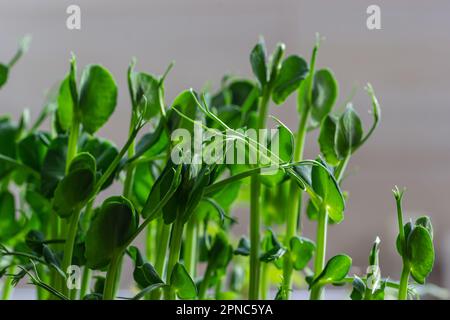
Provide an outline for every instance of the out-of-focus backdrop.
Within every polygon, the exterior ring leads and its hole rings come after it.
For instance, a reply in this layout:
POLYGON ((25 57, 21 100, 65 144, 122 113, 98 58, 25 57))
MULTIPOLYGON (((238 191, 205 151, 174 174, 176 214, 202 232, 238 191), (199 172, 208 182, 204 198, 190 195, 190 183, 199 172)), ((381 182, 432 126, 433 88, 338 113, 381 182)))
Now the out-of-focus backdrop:
MULTIPOLYGON (((330 227, 328 256, 342 251, 353 257, 354 265, 365 268, 371 243, 377 235, 382 239, 381 254, 382 273, 398 279, 402 263, 394 248, 397 229, 395 209, 391 190, 394 185, 406 186, 405 206, 406 216, 431 215, 435 226, 436 264, 431 280, 450 289, 450 168, 450 61, 450 2, 446 0, 349 1, 251 0, 242 1, 210 0, 154 0, 148 1, 90 0, 14 0, 0 0, 0 61, 6 61, 14 54, 18 39, 29 32, 33 37, 30 51, 13 69, 8 83, 0 93, 0 114, 9 113, 16 117, 27 106, 35 117, 43 102, 44 92, 67 73, 71 50, 77 55, 80 66, 90 63, 101 63, 111 70, 120 85, 118 106, 111 120, 99 133, 122 145, 127 135, 130 108, 126 84, 126 69, 132 56, 137 56, 139 70, 161 74, 172 59, 177 63, 166 82, 168 104, 179 91, 190 87, 200 88, 208 82, 217 87, 224 72, 250 77, 249 52, 261 34, 265 39, 270 51, 279 40, 286 43, 288 53, 297 53, 309 59, 316 31, 325 37, 318 56, 318 65, 331 67, 340 83, 340 104, 357 89, 353 100, 356 110, 364 116, 366 127, 370 125, 370 102, 362 87, 370 80, 378 95, 382 109, 382 123, 371 140, 350 161, 350 174, 343 185, 350 193, 344 223, 330 227), (81 30, 70 31, 66 27, 66 9, 71 3, 81 6, 81 30), (382 30, 368 30, 366 26, 366 9, 372 3, 381 7, 382 30)), ((270 113, 278 116, 293 129, 298 125, 294 98, 281 107, 272 106, 270 113)), ((317 135, 308 135, 306 156, 313 159, 319 151, 314 147, 317 135)), ((237 233, 246 231, 246 212, 240 212, 241 218, 237 233)), ((305 235, 315 237, 311 223, 305 223, 305 235)), ((286 204, 280 204, 280 210, 284 210, 286 204)))

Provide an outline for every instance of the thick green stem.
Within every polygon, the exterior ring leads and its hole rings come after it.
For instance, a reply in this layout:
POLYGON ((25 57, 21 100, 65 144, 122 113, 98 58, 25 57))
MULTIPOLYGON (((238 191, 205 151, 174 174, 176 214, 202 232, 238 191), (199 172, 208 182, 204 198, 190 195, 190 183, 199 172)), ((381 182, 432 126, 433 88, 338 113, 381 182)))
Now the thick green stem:
POLYGON ((146 238, 145 247, 146 257, 148 261, 151 261, 153 258, 153 250, 155 249, 153 245, 154 238, 154 233, 155 227, 154 223, 149 223, 146 230, 146 238))
POLYGON ((261 278, 261 299, 263 300, 267 300, 268 292, 270 290, 269 273, 269 264, 267 263, 263 263, 262 267, 261 278))
MULTIPOLYGON (((301 191, 295 181, 291 180, 290 183, 289 198, 286 225, 285 246, 289 248, 290 244, 290 239, 295 236, 298 226, 301 203, 301 191)), ((306 108, 302 114, 300 119, 298 133, 297 131, 296 143, 294 153, 294 161, 301 161, 303 157, 303 153, 307 128, 308 120, 310 113, 310 108, 306 108)), ((284 258, 283 265, 283 280, 282 285, 286 294, 286 299, 289 299, 292 287, 292 280, 293 266, 290 254, 288 251, 284 258)))
MULTIPOLYGON (((13 289, 12 281, 12 277, 9 276, 5 278, 5 281, 3 285, 2 296, 2 300, 9 300, 13 289)), ((8 268, 8 273, 10 274, 14 274, 15 268, 13 265, 8 268)))
POLYGON ((400 284, 398 294, 398 300, 407 300, 408 284, 409 276, 410 272, 410 268, 408 264, 404 262, 404 265, 402 271, 400 280, 400 284))
MULTIPOLYGON (((155 269, 158 274, 163 277, 168 245, 170 236, 170 225, 165 224, 162 218, 158 220, 159 230, 157 239, 158 243, 157 247, 157 254, 155 262, 155 269)), ((151 300, 157 300, 160 298, 161 292, 160 290, 155 290, 151 295, 151 300)))
MULTIPOLYGON (((261 184, 259 175, 252 175, 251 180, 250 217, 250 272, 249 295, 249 299, 257 300, 259 295, 260 269, 260 262, 259 258, 260 254, 260 231, 261 215, 260 208, 261 204, 260 202, 261 184)), ((260 101, 258 125, 257 130, 264 128, 266 122, 271 92, 267 87, 264 91, 260 101)))
MULTIPOLYGON (((314 270, 314 279, 323 271, 325 264, 327 233, 328 218, 328 214, 326 208, 322 207, 319 211, 318 220, 316 244, 317 242, 317 252, 315 257, 314 270)), ((312 288, 310 298, 312 300, 320 300, 322 297, 323 287, 318 285, 317 285, 312 288)))
POLYGON ((81 286, 79 295, 79 299, 83 299, 85 295, 89 293, 89 291, 91 280, 92 272, 89 268, 85 266, 83 270, 82 278, 81 282, 81 286))
POLYGON ((114 300, 115 296, 115 290, 117 278, 117 272, 121 264, 122 257, 121 253, 114 256, 113 257, 109 265, 106 277, 104 291, 103 296, 103 300, 114 300))
MULTIPOLYGON (((68 223, 68 230, 66 239, 64 247, 64 254, 62 264, 62 268, 63 272, 67 272, 68 269, 72 262, 73 250, 76 238, 80 213, 80 209, 75 209, 75 210, 70 217, 68 223)), ((67 285, 67 283, 63 283, 61 287, 63 294, 69 297, 70 295, 70 291, 67 285)))
MULTIPOLYGON (((179 260, 180 253, 182 241, 183 227, 184 227, 183 223, 181 219, 177 219, 173 224, 171 241, 170 242, 170 248, 168 264, 167 266, 166 283, 170 283, 170 279, 173 268, 179 260)), ((175 300, 176 296, 175 292, 173 288, 169 287, 165 294, 165 298, 168 300, 175 300)))
POLYGON ((187 270, 191 277, 191 278, 195 279, 196 274, 197 242, 197 224, 195 219, 191 218, 188 222, 186 226, 186 233, 184 247, 184 263, 187 270))
POLYGON ((201 283, 200 284, 199 292, 198 297, 200 300, 204 300, 206 296, 206 293, 209 287, 210 280, 212 275, 212 269, 208 266, 205 272, 205 274, 201 283))

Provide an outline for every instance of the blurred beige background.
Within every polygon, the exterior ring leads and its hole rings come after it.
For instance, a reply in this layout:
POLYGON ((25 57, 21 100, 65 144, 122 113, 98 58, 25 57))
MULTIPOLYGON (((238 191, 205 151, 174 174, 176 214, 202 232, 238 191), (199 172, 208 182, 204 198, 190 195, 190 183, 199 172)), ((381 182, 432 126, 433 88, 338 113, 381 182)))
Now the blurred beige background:
MULTIPOLYGON (((382 273, 398 279, 402 263, 394 248, 397 226, 391 189, 396 184, 409 188, 405 197, 406 215, 430 214, 435 226, 435 240, 438 250, 432 281, 450 288, 450 217, 449 213, 450 111, 450 39, 449 0, 420 1, 416 0, 378 1, 311 1, 250 0, 242 1, 208 0, 187 1, 181 0, 124 1, 0 0, 0 61, 6 61, 13 55, 18 38, 30 32, 34 38, 30 51, 14 68, 8 83, 0 93, 0 114, 9 113, 17 117, 23 107, 28 107, 36 115, 43 101, 43 92, 66 74, 71 50, 76 53, 80 66, 98 61, 112 71, 120 86, 119 104, 110 122, 99 132, 120 144, 124 142, 128 130, 129 104, 126 87, 126 69, 132 55, 138 58, 138 69, 160 74, 171 60, 176 60, 176 65, 167 80, 167 104, 180 90, 191 87, 199 88, 209 81, 216 87, 224 72, 250 76, 249 53, 259 35, 264 35, 270 51, 278 40, 286 43, 288 53, 297 53, 309 59, 316 31, 326 37, 318 56, 318 65, 332 67, 340 85, 340 102, 345 101, 354 87, 359 88, 354 99, 355 108, 363 116, 367 129, 371 120, 367 113, 370 107, 369 100, 362 87, 370 80, 378 95, 382 109, 382 123, 369 143, 360 150, 350 163, 351 176, 345 181, 345 188, 351 193, 343 224, 330 227, 328 256, 342 251, 354 257, 354 265, 365 268, 371 243, 378 234, 382 240, 381 255, 382 273), (82 11, 82 28, 79 32, 66 29, 66 7, 71 4, 79 4, 82 11), (382 30, 369 31, 366 27, 366 9, 371 3, 381 6, 382 30)), ((298 125, 294 98, 280 108, 273 106, 271 111, 293 128, 298 125)), ((310 146, 316 143, 316 134, 308 136, 307 157, 314 158, 318 151, 310 146)), ((312 225, 307 223, 304 230, 307 236, 314 237, 312 225)))

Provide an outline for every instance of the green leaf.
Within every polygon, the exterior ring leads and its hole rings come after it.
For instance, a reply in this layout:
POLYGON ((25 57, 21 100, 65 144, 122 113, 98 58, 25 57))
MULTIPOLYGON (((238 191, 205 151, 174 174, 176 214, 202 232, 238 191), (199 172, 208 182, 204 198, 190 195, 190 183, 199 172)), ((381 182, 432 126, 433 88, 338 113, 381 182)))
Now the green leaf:
POLYGON ((319 126, 324 117, 330 113, 337 99, 338 93, 338 85, 331 70, 327 69, 321 69, 316 72, 314 76, 314 81, 312 94, 311 111, 311 124, 310 124, 312 128, 319 126))
MULTIPOLYGON (((119 152, 116 146, 111 141, 104 139, 93 137, 86 137, 80 147, 80 152, 87 152, 95 158, 97 176, 103 175, 114 160, 119 152)), ((103 185, 101 190, 107 189, 106 188, 111 185, 114 179, 114 173, 103 185)))
POLYGON ((372 266, 379 266, 379 257, 380 243, 381 241, 379 237, 376 237, 374 243, 370 252, 369 259, 369 265, 372 266))
POLYGON ((433 228, 430 217, 426 216, 423 216, 416 219, 415 225, 418 226, 422 226, 426 229, 427 229, 431 237, 432 240, 433 238, 433 228))
POLYGON ((0 88, 7 82, 9 70, 8 66, 4 65, 5 64, 0 63, 0 88))
POLYGON ((134 195, 135 199, 139 205, 139 206, 143 207, 145 204, 150 193, 152 187, 155 181, 151 172, 151 165, 147 163, 139 163, 135 168, 135 173, 133 181, 133 187, 134 195))
POLYGON ((224 232, 218 232, 215 237, 213 244, 209 252, 208 257, 208 268, 212 268, 212 270, 222 269, 226 268, 232 257, 233 250, 231 245, 228 243, 228 238, 224 232))
POLYGON ((310 287, 317 285, 321 286, 327 284, 341 281, 346 277, 351 267, 352 263, 352 259, 348 256, 343 254, 339 254, 331 258, 327 263, 324 269, 313 281, 310 287))
POLYGON ((19 232, 21 227, 16 220, 16 212, 15 201, 14 197, 12 193, 8 191, 0 192, 0 241, 2 242, 10 240, 10 238, 19 232))
POLYGON ((337 151, 341 158, 342 158, 352 153, 359 145, 362 139, 363 133, 362 125, 361 121, 359 117, 353 108, 351 104, 348 104, 344 113, 340 116, 337 138, 337 151))
POLYGON ((44 161, 45 156, 47 152, 49 143, 49 135, 39 132, 35 132, 27 136, 23 139, 19 141, 18 146, 18 154, 20 159, 22 163, 30 167, 39 172, 40 172, 44 161))
POLYGON ((64 131, 68 131, 71 126, 74 112, 77 101, 74 102, 73 99, 70 86, 70 75, 66 75, 68 76, 61 82, 59 89, 59 93, 57 99, 57 116, 60 126, 64 131))
POLYGON ((267 262, 274 261, 278 259, 283 256, 286 252, 286 250, 278 240, 272 231, 270 229, 266 231, 266 235, 262 241, 263 252, 260 257, 260 261, 267 262))
POLYGON ((282 64, 281 68, 275 81, 273 85, 272 98, 276 104, 280 104, 284 102, 290 94, 299 88, 300 84, 306 77, 309 71, 307 63, 304 59, 300 57, 295 55, 291 55, 284 60, 282 64))
POLYGON ((81 116, 81 121, 85 130, 89 133, 93 134, 106 123, 115 109, 117 100, 117 86, 115 80, 108 70, 99 65, 90 65, 84 69, 81 81, 81 87, 79 101, 79 108, 81 116))
POLYGON ((350 298, 353 300, 363 300, 366 290, 366 286, 363 280, 357 276, 355 274, 352 284, 353 289, 350 296, 350 298))
POLYGON ((282 59, 284 55, 285 49, 286 48, 284 43, 278 43, 275 49, 270 58, 270 69, 269 82, 272 83, 277 79, 281 68, 282 59))
MULTIPOLYGON (((151 190, 146 203, 141 213, 144 219, 153 219, 157 218, 161 211, 155 212, 156 208, 158 208, 159 204, 166 195, 172 192, 177 189, 181 182, 180 171, 181 173, 181 166, 175 166, 169 163, 155 182, 151 190), (153 216, 149 215, 153 212, 153 216)), ((169 201, 168 204, 173 204, 173 201, 169 201)))
MULTIPOLYGON (((16 159, 16 147, 15 143, 17 135, 17 128, 10 122, 8 118, 0 118, 0 154, 8 157, 12 159, 16 159)), ((0 179, 14 169, 14 166, 5 162, 5 161, 0 160, 0 179)))
POLYGON ((407 248, 406 247, 406 241, 408 238, 413 228, 413 226, 411 222, 409 222, 404 225, 404 229, 405 243, 403 244, 401 243, 400 234, 398 234, 396 241, 396 247, 397 251, 402 257, 405 256, 404 252, 406 251, 403 247, 407 248))
POLYGON ((176 263, 172 271, 170 279, 170 284, 172 288, 174 288, 177 295, 180 299, 194 299, 197 295, 197 288, 194 282, 189 275, 187 271, 183 265, 179 263, 176 263))
POLYGON ((306 238, 295 236, 290 239, 290 257, 293 262, 293 266, 295 270, 303 270, 307 265, 313 256, 316 249, 315 243, 306 238))
MULTIPOLYGON (((339 186, 334 177, 332 173, 328 170, 321 166, 313 166, 311 172, 312 187, 316 195, 318 195, 322 200, 320 204, 315 206, 318 207, 323 206, 328 213, 331 219, 336 223, 340 223, 344 218, 345 201, 342 193, 339 186)), ((325 167, 327 163, 323 163, 325 167)), ((318 161, 322 162, 321 160, 318 161)))
POLYGON ((331 165, 335 166, 339 163, 340 159, 337 153, 336 148, 336 142, 338 126, 337 120, 334 116, 328 115, 323 119, 321 124, 319 138, 318 140, 320 147, 321 152, 324 156, 326 161, 331 165))
POLYGON ((250 56, 250 61, 253 73, 260 82, 261 86, 265 86, 268 80, 266 56, 266 50, 264 40, 261 38, 259 42, 255 46, 252 50, 250 56))
POLYGON ((67 148, 67 136, 58 136, 53 140, 48 148, 47 152, 44 159, 41 172, 41 191, 44 196, 48 198, 52 198, 55 190, 60 180, 62 180, 65 175, 66 162, 67 148))
POLYGON ((86 249, 85 254, 87 261, 87 266, 92 269, 100 269, 108 265, 112 258, 133 235, 137 230, 139 218, 130 201, 123 197, 119 196, 115 196, 109 198, 104 201, 98 213, 93 219, 86 236, 86 249))
POLYGON ((245 256, 249 256, 250 254, 250 242, 247 237, 242 237, 239 241, 238 245, 233 254, 245 256))
POLYGON ((151 158, 155 156, 159 155, 165 151, 169 145, 169 137, 165 129, 165 123, 163 119, 162 119, 157 127, 154 131, 144 134, 138 142, 135 151, 135 155, 131 158, 127 160, 127 163, 130 163, 137 159, 141 157, 147 158, 151 158))
POLYGON ((435 256, 434 253, 434 247, 431 235, 426 228, 421 225, 416 225, 414 229, 411 232, 407 240, 407 248, 408 258, 410 265, 411 275, 417 282, 421 284, 425 283, 425 279, 431 272, 433 268, 435 256))
POLYGON ((96 163, 94 158, 89 153, 83 152, 77 155, 71 162, 67 175, 59 182, 55 192, 53 203, 53 207, 59 216, 65 218, 70 216, 73 212, 76 209, 83 205, 90 197, 95 185, 96 177, 96 163))
POLYGON ((136 282, 140 288, 145 288, 150 286, 154 284, 160 283, 164 284, 163 280, 160 277, 154 268, 150 263, 144 263, 141 253, 137 247, 132 246, 128 250, 135 264, 135 267, 133 273, 133 277, 136 282))
POLYGON ((150 119, 158 114, 159 114, 160 110, 164 108, 163 101, 163 89, 162 85, 159 80, 154 76, 150 74, 139 72, 132 72, 132 79, 133 91, 135 95, 134 99, 136 103, 136 107, 144 111, 143 115, 144 119, 150 119))

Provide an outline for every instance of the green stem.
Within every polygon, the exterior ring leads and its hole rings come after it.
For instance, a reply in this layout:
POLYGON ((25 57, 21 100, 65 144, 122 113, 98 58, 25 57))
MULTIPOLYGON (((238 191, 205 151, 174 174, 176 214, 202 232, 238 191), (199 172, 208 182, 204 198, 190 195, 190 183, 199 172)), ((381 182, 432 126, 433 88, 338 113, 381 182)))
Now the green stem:
POLYGON ((337 181, 339 183, 342 181, 344 173, 350 159, 351 155, 351 153, 350 153, 341 161, 340 162, 338 166, 337 166, 335 171, 334 174, 337 181))
POLYGON ((69 136, 67 153, 66 160, 66 173, 68 172, 71 162, 76 155, 77 153, 78 148, 79 130, 80 124, 76 116, 74 114, 69 136))
POLYGON ((80 290, 79 299, 83 299, 85 295, 89 293, 89 291, 91 280, 92 272, 88 267, 84 267, 82 277, 81 287, 80 290))
MULTIPOLYGON (((250 212, 250 274, 249 295, 249 299, 253 300, 257 300, 259 295, 260 269, 260 262, 259 258, 260 254, 260 227, 261 221, 260 202, 261 184, 259 175, 253 175, 251 178, 250 212)), ((264 128, 266 122, 270 98, 271 92, 270 88, 265 88, 260 101, 258 125, 257 124, 258 135, 259 137, 259 129, 264 128)))
POLYGON ((263 300, 267 300, 268 292, 270 290, 269 273, 269 264, 267 263, 263 263, 262 267, 261 278, 261 299, 263 300))
POLYGON ((407 300, 408 284, 409 276, 410 272, 410 268, 408 264, 404 262, 404 265, 402 271, 400 280, 400 284, 398 294, 398 300, 407 300))
POLYGON ((212 275, 212 269, 208 266, 205 272, 205 274, 201 283, 200 284, 199 292, 198 296, 199 300, 204 300, 206 297, 206 293, 209 287, 210 280, 212 275))
MULTIPOLYGON (((326 247, 327 230, 328 220, 328 214, 325 207, 321 207, 319 211, 318 219, 317 234, 317 241, 316 239, 317 247, 317 252, 315 257, 314 270, 314 279, 322 272, 325 265, 326 247)), ((318 285, 312 288, 310 298, 312 300, 320 300, 322 297, 323 287, 318 285)))
MULTIPOLYGON (((286 230, 285 244, 289 249, 290 243, 290 239, 295 236, 298 228, 299 216, 301 205, 301 191, 295 181, 291 179, 290 183, 288 209, 287 215, 286 230)), ((301 161, 303 157, 303 153, 307 128, 308 120, 310 113, 310 108, 308 107, 302 114, 300 119, 298 133, 297 131, 296 143, 294 153, 294 161, 301 161)), ((284 258, 283 265, 283 280, 282 285, 286 294, 286 299, 289 299, 292 288, 292 280, 293 266, 291 257, 288 251, 284 258)))
MULTIPOLYGON (((159 226, 159 230, 157 239, 158 243, 157 247, 157 254, 155 262, 155 269, 158 274, 163 278, 164 271, 164 267, 167 253, 167 249, 169 241, 170 235, 170 225, 165 224, 162 218, 158 220, 159 226)), ((158 300, 160 297, 161 290, 155 290, 151 295, 151 300, 158 300)))
MULTIPOLYGON (((181 219, 177 219, 174 223, 172 229, 172 235, 170 243, 170 248, 168 264, 167 266, 166 283, 170 284, 170 279, 173 268, 179 260, 180 253, 182 241, 183 227, 184 227, 183 223, 181 219)), ((165 293, 165 298, 169 300, 176 300, 176 295, 174 289, 170 287, 165 293)))
POLYGON ((191 218, 188 222, 186 226, 186 233, 184 247, 184 263, 187 270, 191 277, 191 278, 195 279, 196 271, 196 262, 197 242, 196 244, 197 236, 197 225, 195 219, 191 218))
MULTIPOLYGON (((150 261, 152 260, 154 247, 153 248, 154 232, 154 225, 153 223, 149 223, 147 227, 146 234, 146 241, 145 245, 146 255, 147 260, 150 261)), ((158 243, 159 245, 159 240, 158 243)))
MULTIPOLYGON (((5 278, 5 281, 3 285, 2 298, 2 300, 8 300, 10 299, 13 288, 12 281, 12 277, 9 276, 5 278)), ((13 265, 8 268, 8 273, 10 274, 14 274, 15 270, 15 265, 14 267, 13 265)))
POLYGON ((116 278, 118 268, 120 267, 122 258, 122 254, 120 253, 115 255, 114 255, 109 265, 106 277, 104 291, 103 296, 103 300, 114 300, 115 296, 115 291, 117 276, 116 278))
MULTIPOLYGON (((64 247, 64 252, 62 264, 62 271, 67 273, 67 270, 72 263, 73 251, 74 246, 76 238, 79 218, 81 209, 75 209, 75 210, 70 217, 68 223, 68 230, 66 239, 64 247)), ((66 283, 63 282, 61 287, 63 295, 70 296, 70 291, 66 283)))

